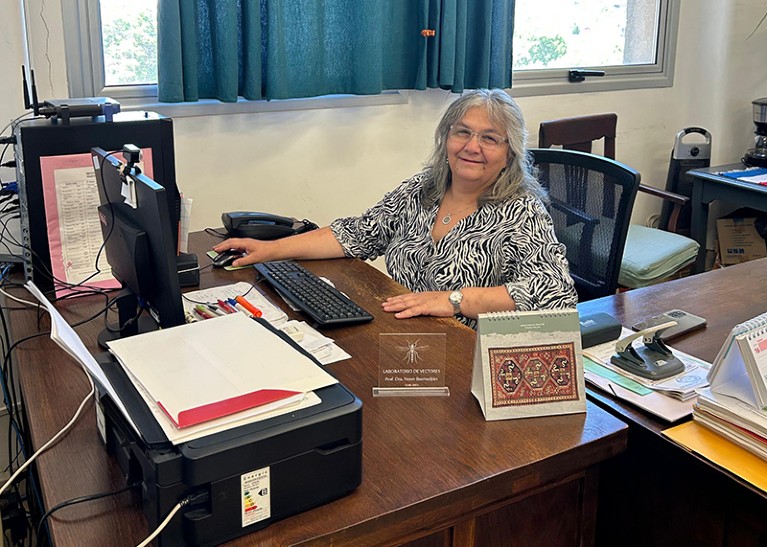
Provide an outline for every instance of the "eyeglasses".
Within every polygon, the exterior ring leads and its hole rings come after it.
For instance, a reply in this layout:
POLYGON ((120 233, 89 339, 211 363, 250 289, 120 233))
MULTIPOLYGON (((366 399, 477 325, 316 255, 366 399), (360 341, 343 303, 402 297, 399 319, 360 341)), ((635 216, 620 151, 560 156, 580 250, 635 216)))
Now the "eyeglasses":
POLYGON ((504 138, 495 133, 487 132, 476 132, 471 130, 464 126, 452 126, 451 124, 448 136, 458 142, 467 143, 476 135, 478 144, 484 148, 497 148, 508 142, 508 138, 504 138))

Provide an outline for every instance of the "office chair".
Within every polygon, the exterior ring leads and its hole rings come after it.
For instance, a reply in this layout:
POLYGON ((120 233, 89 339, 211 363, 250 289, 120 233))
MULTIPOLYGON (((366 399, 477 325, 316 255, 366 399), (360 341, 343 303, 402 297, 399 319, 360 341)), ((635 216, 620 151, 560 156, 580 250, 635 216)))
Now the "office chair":
POLYGON ((618 280, 630 216, 640 179, 639 173, 627 166, 602 156, 572 150, 535 148, 530 150, 539 180, 549 193, 549 209, 557 238, 565 245, 570 271, 581 302, 616 293, 618 280))
MULTIPOLYGON (((679 216, 683 206, 690 201, 689 197, 679 195, 671 192, 640 184, 638 190, 660 198, 672 204, 669 216, 667 231, 635 224, 630 224, 626 238, 625 249, 622 256, 619 278, 619 286, 633 288, 650 285, 676 274, 682 269, 694 262, 699 246, 697 242, 692 239, 676 233, 679 216)), ((542 122, 539 128, 539 147, 561 146, 566 149, 591 152, 593 142, 604 139, 604 156, 615 160, 615 145, 617 118, 615 113, 593 115, 565 118, 542 122)))

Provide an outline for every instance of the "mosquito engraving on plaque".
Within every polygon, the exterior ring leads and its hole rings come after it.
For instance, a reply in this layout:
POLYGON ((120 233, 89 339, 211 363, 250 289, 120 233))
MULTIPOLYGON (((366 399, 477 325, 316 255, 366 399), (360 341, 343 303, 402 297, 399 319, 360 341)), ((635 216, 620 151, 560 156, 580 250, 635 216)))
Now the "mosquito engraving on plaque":
POLYGON ((449 390, 445 385, 445 355, 446 333, 411 333, 380 333, 379 338, 379 385, 373 388, 374 396, 384 395, 449 395, 449 390))
POLYGON ((418 345, 420 340, 411 343, 408 339, 406 346, 396 346, 399 350, 403 351, 403 361, 410 364, 418 364, 422 359, 419 353, 419 351, 423 352, 430 347, 427 345, 418 345))

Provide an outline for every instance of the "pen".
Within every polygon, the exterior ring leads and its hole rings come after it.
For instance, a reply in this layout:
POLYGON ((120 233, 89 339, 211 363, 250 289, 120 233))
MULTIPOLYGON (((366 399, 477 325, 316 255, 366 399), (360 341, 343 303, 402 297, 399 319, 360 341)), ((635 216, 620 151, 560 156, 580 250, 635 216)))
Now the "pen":
POLYGON ((195 310, 197 309, 192 309, 190 314, 194 321, 195 322, 206 319, 206 317, 202 316, 199 311, 195 310))
POLYGON ((237 310, 231 306, 231 304, 223 300, 219 299, 218 299, 217 303, 218 303, 219 308, 229 314, 238 312, 237 311, 237 310))
POLYGON ((197 322, 198 320, 191 312, 187 311, 185 313, 185 317, 186 323, 190 323, 197 322))
POLYGON ((249 317, 253 317, 253 313, 252 315, 245 307, 238 303, 236 303, 235 308, 249 317))
POLYGON ((224 311, 220 310, 217 306, 210 304, 205 304, 205 307, 215 316, 222 316, 228 314, 224 311))
POLYGON ((194 312, 195 312, 204 319, 209 319, 214 317, 211 312, 201 305, 197 304, 194 308, 194 312))
POLYGON ((253 315, 233 298, 229 298, 226 300, 231 307, 236 311, 244 313, 250 317, 253 315))
POLYGON ((262 317, 262 312, 251 303, 241 296, 238 296, 234 299, 245 308, 253 315, 256 317, 262 317))

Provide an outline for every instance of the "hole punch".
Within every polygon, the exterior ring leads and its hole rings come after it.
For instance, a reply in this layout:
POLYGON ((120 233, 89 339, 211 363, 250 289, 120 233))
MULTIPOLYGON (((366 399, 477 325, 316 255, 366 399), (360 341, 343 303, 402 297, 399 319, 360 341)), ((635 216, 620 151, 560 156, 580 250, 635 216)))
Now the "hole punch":
POLYGON ((616 352, 611 358, 611 363, 632 374, 652 380, 661 380, 683 372, 685 368, 683 364, 666 345, 661 338, 663 331, 677 325, 677 321, 669 321, 659 325, 653 326, 628 336, 616 342, 616 352), (636 347, 633 346, 633 341, 642 336, 644 345, 636 347))

